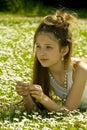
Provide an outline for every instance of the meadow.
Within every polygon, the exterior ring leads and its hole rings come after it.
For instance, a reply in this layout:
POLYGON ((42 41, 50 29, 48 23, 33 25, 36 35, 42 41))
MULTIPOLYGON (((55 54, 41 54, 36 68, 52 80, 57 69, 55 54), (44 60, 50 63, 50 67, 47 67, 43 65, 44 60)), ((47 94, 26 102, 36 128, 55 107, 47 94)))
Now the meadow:
MULTIPOLYGON (((79 111, 79 110, 71 112, 70 114, 58 113, 49 112, 45 111, 41 112, 34 112, 27 114, 25 110, 24 109, 22 102, 17 104, 18 105, 14 104, 22 100, 22 97, 18 96, 18 95, 15 90, 16 82, 20 80, 20 81, 27 82, 31 82, 32 73, 33 59, 33 39, 34 33, 42 17, 27 17, 21 16, 23 17, 15 16, 6 16, 2 15, 4 16, 0 16, 0 130, 87 130, 87 111, 79 111)), ((73 52, 72 56, 83 58, 87 59, 87 20, 85 19, 79 19, 78 22, 78 26, 73 26, 71 27, 73 35, 73 52)))

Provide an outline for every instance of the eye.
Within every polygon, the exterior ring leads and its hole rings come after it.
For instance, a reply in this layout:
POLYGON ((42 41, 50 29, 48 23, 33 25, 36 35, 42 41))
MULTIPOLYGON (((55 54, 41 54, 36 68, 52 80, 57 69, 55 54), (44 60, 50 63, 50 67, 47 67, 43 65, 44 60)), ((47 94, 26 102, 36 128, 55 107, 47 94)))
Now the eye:
POLYGON ((38 45, 36 45, 36 48, 40 48, 40 46, 38 45))
POLYGON ((47 49, 51 49, 53 47, 49 46, 46 46, 47 49))

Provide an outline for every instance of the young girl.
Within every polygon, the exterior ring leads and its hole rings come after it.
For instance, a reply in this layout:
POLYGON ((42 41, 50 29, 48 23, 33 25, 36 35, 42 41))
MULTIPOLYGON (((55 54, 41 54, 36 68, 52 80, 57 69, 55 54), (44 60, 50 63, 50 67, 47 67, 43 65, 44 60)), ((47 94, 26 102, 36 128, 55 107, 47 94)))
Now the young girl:
POLYGON ((24 97, 23 98, 24 105, 27 111, 34 110, 38 108, 43 109, 41 108, 45 108, 50 111, 56 111, 54 112, 61 111, 63 107, 64 108, 68 109, 70 111, 74 110, 78 108, 83 108, 83 109, 87 108, 87 64, 77 59, 71 58, 72 44, 72 36, 69 29, 70 23, 75 17, 69 13, 65 13, 61 11, 57 11, 55 14, 49 15, 45 17, 44 18, 41 23, 37 29, 34 37, 35 57, 34 63, 33 80, 32 84, 22 83, 23 82, 18 82, 16 88, 18 94, 24 97), (52 91, 57 96, 63 100, 65 102, 62 104, 60 104, 52 98, 52 91))

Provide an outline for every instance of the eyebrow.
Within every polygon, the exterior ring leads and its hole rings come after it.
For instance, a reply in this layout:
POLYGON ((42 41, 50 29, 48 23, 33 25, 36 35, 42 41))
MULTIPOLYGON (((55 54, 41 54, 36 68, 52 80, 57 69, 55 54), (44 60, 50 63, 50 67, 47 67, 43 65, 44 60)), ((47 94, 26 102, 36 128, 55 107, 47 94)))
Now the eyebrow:
MULTIPOLYGON (((44 45, 53 45, 49 43, 47 44, 44 45)), ((41 43, 36 43, 38 42, 34 43, 37 45, 41 43)))

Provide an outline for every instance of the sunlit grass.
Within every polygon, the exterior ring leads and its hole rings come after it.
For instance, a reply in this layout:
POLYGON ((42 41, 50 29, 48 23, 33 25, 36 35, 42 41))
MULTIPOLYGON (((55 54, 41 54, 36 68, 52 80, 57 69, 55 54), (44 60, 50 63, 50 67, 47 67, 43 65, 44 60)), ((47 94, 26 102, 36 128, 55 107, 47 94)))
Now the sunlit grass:
MULTIPOLYGON (((0 102, 2 102, 2 104, 0 104, 0 129, 3 130, 27 130, 25 129, 32 130, 87 130, 87 112, 82 112, 76 111, 66 116, 61 113, 52 113, 44 111, 39 113, 40 112, 33 112, 29 114, 27 114, 24 110, 23 104, 21 103, 16 106, 12 105, 16 102, 20 101, 22 98, 18 96, 15 90, 16 81, 21 80, 24 82, 30 82, 32 74, 33 56, 32 46, 33 42, 33 36, 37 26, 40 20, 40 18, 15 17, 11 16, 9 17, 3 18, 5 17, 0 17, 0 102)), ((74 49, 73 56, 86 58, 87 60, 87 44, 86 46, 87 38, 87 20, 79 20, 79 27, 74 27, 73 30, 73 43, 74 49)))

